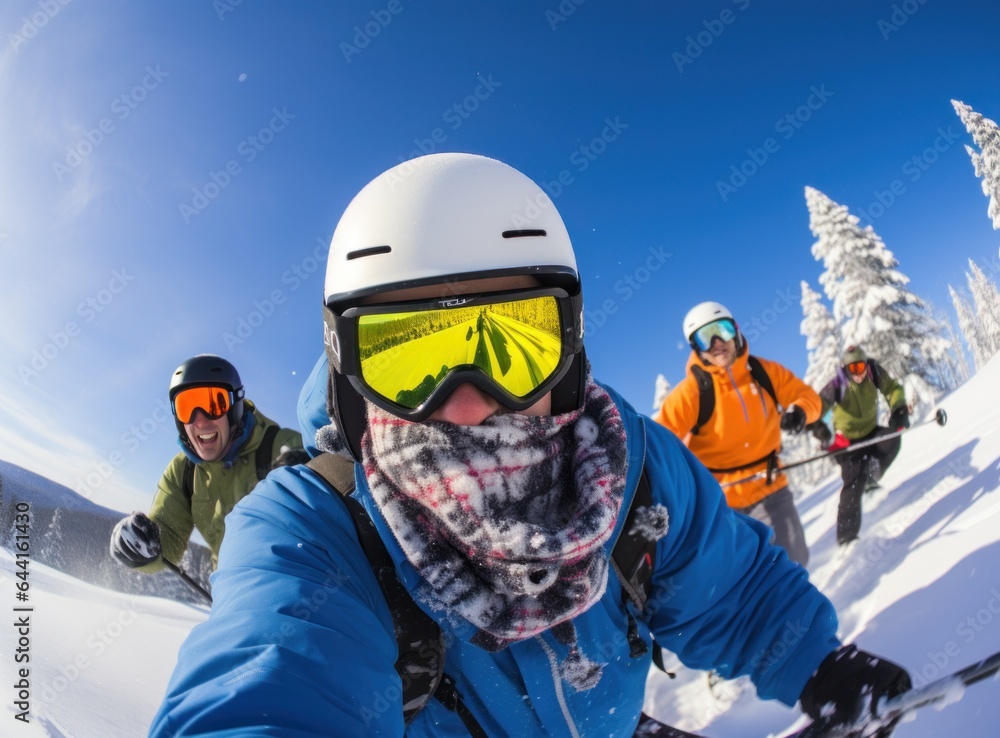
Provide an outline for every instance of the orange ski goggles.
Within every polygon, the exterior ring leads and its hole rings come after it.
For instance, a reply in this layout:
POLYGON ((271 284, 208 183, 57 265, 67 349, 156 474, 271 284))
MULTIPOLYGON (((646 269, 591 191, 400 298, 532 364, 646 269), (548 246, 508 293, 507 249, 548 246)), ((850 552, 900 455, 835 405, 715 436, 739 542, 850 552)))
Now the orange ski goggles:
POLYGON ((536 402, 559 381, 582 346, 581 298, 554 287, 514 292, 456 296, 425 301, 350 307, 340 315, 327 309, 327 340, 334 369, 347 376, 357 391, 377 405, 399 417, 420 422, 433 412, 459 383, 473 384, 512 410, 523 410, 536 402))
POLYGON ((190 423, 196 410, 200 410, 210 419, 216 419, 225 415, 233 405, 237 398, 234 393, 229 387, 212 385, 184 388, 174 395, 171 405, 173 413, 178 420, 184 424, 190 423))
POLYGON ((855 361, 847 364, 845 368, 852 374, 856 375, 860 375, 866 372, 867 366, 867 361, 855 361))

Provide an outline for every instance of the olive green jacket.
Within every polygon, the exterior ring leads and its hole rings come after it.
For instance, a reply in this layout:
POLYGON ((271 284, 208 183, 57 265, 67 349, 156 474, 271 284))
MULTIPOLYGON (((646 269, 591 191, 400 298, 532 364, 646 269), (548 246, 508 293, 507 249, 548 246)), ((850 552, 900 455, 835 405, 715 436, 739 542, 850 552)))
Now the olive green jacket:
MULTIPOLYGON (((192 499, 186 499, 183 490, 183 475, 187 455, 181 452, 172 459, 161 479, 148 516, 159 525, 163 557, 175 564, 179 563, 186 549, 192 530, 196 528, 211 549, 213 569, 217 567, 219 550, 225 533, 225 519, 239 500, 248 495, 258 482, 255 456, 267 428, 278 424, 264 416, 250 401, 245 401, 245 412, 253 412, 255 424, 249 438, 239 451, 235 463, 227 470, 223 461, 201 462, 195 465, 192 499)), ((279 455, 282 446, 301 449, 302 443, 300 432, 282 428, 278 431, 271 453, 272 462, 279 455)), ((150 573, 166 568, 161 559, 137 570, 150 573)))
POLYGON ((893 411, 906 404, 904 388, 876 361, 869 359, 869 369, 863 382, 857 384, 842 368, 838 373, 820 392, 824 415, 832 406, 833 410, 833 427, 851 441, 868 436, 876 427, 877 423, 878 392, 882 394, 893 411))

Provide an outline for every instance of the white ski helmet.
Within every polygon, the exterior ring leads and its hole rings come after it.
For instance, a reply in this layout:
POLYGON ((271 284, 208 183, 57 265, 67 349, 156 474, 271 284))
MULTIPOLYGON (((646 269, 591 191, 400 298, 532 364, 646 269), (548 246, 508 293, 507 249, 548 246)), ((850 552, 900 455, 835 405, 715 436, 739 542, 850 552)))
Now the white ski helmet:
MULTIPOLYGON (((562 287, 569 295, 579 300, 580 284, 573 247, 561 217, 547 194, 527 176, 504 163, 483 156, 458 153, 440 153, 417 158, 391 168, 367 184, 348 205, 335 230, 330 247, 324 293, 326 329, 325 342, 330 365, 330 377, 328 410, 354 458, 360 460, 360 440, 367 423, 366 406, 349 368, 340 366, 341 346, 335 317, 373 293, 437 284, 505 276, 532 275, 544 286, 562 287)), ((574 355, 552 379, 552 412, 558 415, 581 407, 587 366, 582 346, 582 303, 575 318, 574 355)))
POLYGON ((743 339, 732 313, 722 304, 712 301, 707 301, 698 304, 689 310, 683 321, 683 329, 685 338, 695 351, 699 350, 693 341, 693 334, 700 328, 717 320, 727 318, 737 325, 736 348, 742 350, 743 339))
POLYGON ((568 287, 578 287, 578 272, 572 245, 562 219, 547 194, 527 176, 500 161, 472 154, 444 153, 420 157, 395 166, 374 179, 355 196, 340 219, 331 242, 325 284, 325 304, 349 304, 372 292, 461 279, 527 274, 568 287))

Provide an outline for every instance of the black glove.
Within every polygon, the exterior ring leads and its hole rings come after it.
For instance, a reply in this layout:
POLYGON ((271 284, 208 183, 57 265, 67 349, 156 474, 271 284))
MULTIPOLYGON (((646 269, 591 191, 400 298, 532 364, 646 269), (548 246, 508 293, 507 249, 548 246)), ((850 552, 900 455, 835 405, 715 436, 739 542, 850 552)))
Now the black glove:
POLYGON ((781 418, 780 425, 781 429, 796 434, 800 433, 805 427, 806 416, 804 411, 796 405, 791 405, 784 413, 781 418))
POLYGON ((158 525, 141 512, 135 512, 123 519, 117 524, 112 532, 110 549, 112 556, 129 568, 138 568, 154 562, 160 558, 162 552, 158 525))
POLYGON ((819 442, 823 450, 828 449, 833 439, 833 434, 824 421, 818 421, 808 426, 812 434, 819 442))
MULTIPOLYGON (((904 669, 889 661, 860 650, 855 645, 845 645, 828 656, 810 679, 802 693, 800 700, 804 712, 827 728, 852 724, 866 716, 878 716, 882 698, 891 698, 912 688, 910 677, 904 669)), ((873 733, 861 730, 844 734, 849 738, 862 735, 874 738, 889 738, 899 718, 896 718, 873 733)))
POLYGON ((280 453, 272 462, 271 469, 275 469, 282 466, 293 466, 309 462, 311 458, 305 450, 300 448, 291 448, 283 446, 280 453))
POLYGON ((889 420, 889 427, 895 429, 902 429, 910 427, 909 412, 907 406, 903 405, 892 411, 889 420))

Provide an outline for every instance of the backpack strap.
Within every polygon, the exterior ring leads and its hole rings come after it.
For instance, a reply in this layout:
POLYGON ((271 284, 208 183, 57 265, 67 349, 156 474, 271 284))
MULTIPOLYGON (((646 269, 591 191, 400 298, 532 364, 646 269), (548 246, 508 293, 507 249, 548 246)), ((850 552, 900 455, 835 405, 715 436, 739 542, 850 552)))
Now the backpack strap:
POLYGON ((473 738, 488 738, 488 735, 462 701, 454 682, 449 675, 444 674, 435 695, 441 703, 450 711, 456 712, 473 738))
POLYGON ((195 468, 195 463, 185 455, 184 462, 184 466, 182 472, 182 492, 189 508, 190 508, 193 496, 193 492, 195 468))
POLYGON ((691 372, 694 377, 699 390, 699 408, 697 421, 691 430, 692 435, 697 435, 702 427, 706 424, 711 417, 714 410, 715 402, 714 384, 708 372, 696 365, 692 365, 691 372))
MULTIPOLYGON (((642 614, 653 588, 652 579, 655 562, 657 541, 640 534, 636 527, 636 520, 639 509, 651 507, 653 503, 651 488, 646 469, 643 468, 636 490, 626 516, 626 520, 621 533, 612 550, 611 562, 622 588, 622 597, 627 617, 627 639, 630 649, 630 656, 634 658, 645 654, 648 650, 646 644, 639 636, 635 620, 627 606, 630 601, 638 614, 642 614)), ((660 646, 654 640, 652 657, 655 665, 673 678, 665 667, 660 646)))
MULTIPOLYGON (((323 453, 305 464, 336 491, 350 512, 359 541, 376 577, 391 613, 398 652, 395 668, 402 681, 403 693, 402 699, 404 721, 408 724, 436 693, 446 677, 444 673, 445 642, 440 627, 417 605, 398 579, 394 564, 371 518, 361 503, 350 495, 354 490, 353 463, 339 456, 323 453)), ((452 682, 452 688, 443 693, 441 700, 445 706, 457 712, 468 727, 466 716, 478 727, 474 718, 461 701, 452 682)))
MULTIPOLYGON (((692 435, 697 435, 702 427, 707 423, 714 411, 715 401, 714 385, 710 374, 697 365, 692 365, 691 370, 699 389, 699 407, 698 418, 691 431, 692 435)), ((757 357, 750 354, 747 358, 749 371, 755 382, 770 396, 779 412, 783 410, 782 405, 778 400, 772 383, 768 374, 757 357)))
POLYGON ((274 457, 273 448, 274 443, 279 430, 278 425, 269 425, 266 429, 262 440, 256 451, 255 463, 258 480, 263 480, 267 475, 270 470, 272 461, 274 457))
POLYGON ((637 611, 641 613, 652 590, 652 574, 655 558, 656 540, 650 540, 635 529, 637 512, 641 507, 652 507, 652 493, 646 470, 643 469, 621 533, 612 550, 611 559, 613 567, 621 583, 624 597, 635 605, 637 611))
POLYGON ((775 406, 779 413, 783 412, 783 406, 778 400, 772 383, 769 376, 758 358, 750 354, 747 358, 749 371, 752 377, 759 386, 770 396, 773 401, 775 406))
POLYGON ((881 372, 881 368, 875 359, 869 358, 867 361, 869 373, 876 388, 881 392, 881 381, 882 377, 881 372))

